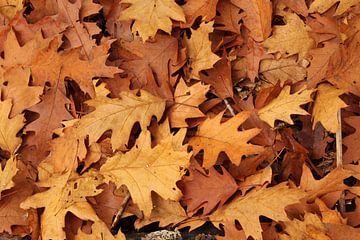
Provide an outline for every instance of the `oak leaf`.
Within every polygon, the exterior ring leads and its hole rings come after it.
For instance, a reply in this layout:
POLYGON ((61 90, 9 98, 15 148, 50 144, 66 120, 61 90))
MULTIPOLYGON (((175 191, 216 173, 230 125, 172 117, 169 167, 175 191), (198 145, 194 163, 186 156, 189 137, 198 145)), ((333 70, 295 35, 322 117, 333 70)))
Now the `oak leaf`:
POLYGON ((186 23, 180 23, 181 28, 188 28, 192 26, 196 19, 200 16, 202 17, 202 21, 209 22, 215 18, 216 14, 218 0, 187 0, 185 4, 182 6, 186 19, 186 23))
POLYGON ((30 68, 24 68, 19 67, 10 69, 4 73, 4 81, 2 84, 0 79, 0 84, 5 85, 0 87, 2 91, 3 97, 6 99, 12 99, 13 106, 11 110, 10 117, 13 117, 21 113, 26 109, 34 105, 40 101, 40 96, 43 91, 43 87, 33 86, 29 86, 30 74, 30 68))
POLYGON ((97 220, 92 224, 91 229, 91 233, 89 234, 85 233, 81 230, 80 229, 75 237, 75 240, 84 240, 82 239, 93 240, 103 239, 110 240, 126 240, 126 238, 124 234, 120 231, 114 237, 107 227, 101 220, 97 220))
POLYGON ((279 60, 271 59, 263 59, 260 64, 259 72, 265 77, 266 81, 270 83, 271 85, 275 85, 279 82, 282 87, 286 81, 289 80, 294 83, 304 80, 306 76, 306 68, 302 64, 301 60, 298 61, 296 56, 290 56, 290 57, 278 59, 279 60))
POLYGON ((17 137, 17 133, 23 128, 24 124, 24 119, 23 115, 18 115, 10 119, 9 118, 12 106, 11 101, 10 99, 4 101, 0 101, 0 148, 5 151, 7 151, 11 154, 15 153, 16 149, 20 145, 22 141, 20 137, 17 137))
POLYGON ((169 200, 169 199, 165 200, 156 194, 152 194, 152 199, 154 207, 153 208, 150 217, 140 221, 140 222, 136 223, 136 227, 139 228, 148 224, 155 222, 159 222, 159 227, 166 227, 178 224, 179 223, 188 218, 188 217, 184 209, 178 201, 169 200))
POLYGON ((165 108, 165 101, 141 90, 141 96, 137 96, 131 93, 123 92, 119 94, 122 99, 110 99, 103 95, 100 95, 93 99, 86 101, 88 105, 94 107, 94 111, 84 116, 80 120, 68 121, 68 126, 63 131, 61 137, 57 138, 52 141, 52 154, 43 162, 53 167, 56 172, 65 170, 73 167, 73 162, 78 156, 80 160, 85 158, 87 151, 85 147, 85 140, 88 136, 88 143, 91 147, 107 130, 112 130, 111 144, 114 150, 122 149, 126 151, 126 145, 128 142, 132 127, 138 121, 142 130, 146 129, 153 115, 160 119, 165 108))
POLYGON ((168 138, 162 141, 152 149, 151 142, 150 132, 145 130, 140 135, 134 147, 128 152, 124 154, 117 154, 113 157, 109 158, 101 168, 100 173, 105 177, 106 181, 113 181, 118 187, 125 183, 135 204, 144 212, 145 217, 151 216, 152 207, 151 192, 153 191, 159 194, 163 199, 179 200, 181 196, 181 191, 176 187, 176 182, 180 180, 185 170, 189 164, 189 160, 190 156, 186 149, 187 145, 181 145, 185 134, 183 130, 175 135, 168 138))
POLYGON ((347 178, 353 175, 355 172, 349 170, 345 170, 341 168, 336 168, 323 178, 319 180, 315 180, 312 174, 310 169, 305 165, 303 165, 303 173, 301 178, 300 187, 302 189, 306 192, 307 196, 305 197, 311 201, 318 197, 320 197, 327 193, 344 190, 349 187, 342 182, 347 178))
POLYGON ((192 216, 196 213, 199 209, 204 208, 203 212, 204 216, 208 214, 217 206, 221 207, 237 190, 237 185, 234 179, 228 172, 225 168, 221 167, 222 175, 212 167, 207 175, 195 168, 190 168, 190 172, 189 176, 185 176, 180 183, 180 187, 184 195, 183 200, 187 207, 187 213, 192 216), (211 192, 211 196, 206 194, 211 192))
POLYGON ((233 97, 232 81, 231 70, 231 63, 226 57, 222 57, 219 61, 215 63, 214 67, 205 71, 203 72, 205 73, 200 73, 200 77, 202 81, 206 83, 211 85, 214 89, 215 94, 221 98, 224 99, 233 97))
POLYGON ((183 10, 180 6, 176 4, 174 0, 152 0, 148 1, 136 0, 122 0, 121 3, 127 3, 132 5, 123 11, 118 20, 135 20, 135 21, 132 27, 132 32, 138 32, 144 41, 151 37, 154 37, 158 29, 160 29, 170 34, 171 33, 172 25, 171 18, 178 21, 185 22, 185 16, 183 10))
POLYGON ((209 91, 209 85, 205 85, 200 82, 188 87, 183 79, 180 79, 178 84, 175 90, 174 97, 174 104, 169 110, 169 118, 172 129, 173 128, 189 127, 187 123, 186 124, 186 119, 191 118, 197 118, 206 116, 199 110, 199 105, 206 100, 205 94, 209 91))
POLYGON ((243 19, 245 27, 249 29, 250 33, 249 33, 252 38, 256 41, 261 42, 268 38, 271 32, 272 4, 270 0, 231 0, 232 3, 242 9, 243 9, 246 15, 243 19))
POLYGON ((31 196, 24 201, 20 206, 24 209, 46 207, 41 217, 41 234, 43 239, 65 239, 65 233, 63 229, 65 226, 65 216, 69 211, 80 218, 85 220, 100 221, 95 212, 91 207, 91 205, 87 202, 86 197, 90 196, 94 196, 100 193, 102 191, 96 188, 96 187, 101 184, 101 177, 71 175, 71 170, 61 175, 54 175, 50 178, 44 181, 39 182, 37 186, 44 187, 48 187, 49 189, 43 192, 31 196))
POLYGON ((285 86, 282 90, 278 96, 265 106, 261 108, 258 112, 258 116, 272 127, 274 127, 275 120, 281 120, 290 124, 294 124, 290 116, 290 115, 294 114, 305 115, 309 114, 303 109, 299 106, 312 101, 310 96, 313 91, 311 90, 305 90, 299 91, 293 94, 290 94, 290 86, 285 86))
POLYGON ((235 5, 230 1, 232 0, 223 0, 218 2, 216 11, 217 10, 219 14, 215 16, 215 27, 213 27, 217 30, 225 31, 229 31, 235 33, 240 34, 240 29, 241 25, 240 21, 243 16, 242 14, 239 14, 240 8, 235 5))
POLYGON ((335 43, 331 42, 324 42, 324 47, 320 48, 311 49, 308 54, 312 56, 312 58, 309 68, 307 68, 307 72, 308 76, 307 78, 309 87, 316 87, 317 84, 323 81, 326 76, 329 67, 330 59, 333 53, 338 49, 339 45, 335 43))
POLYGON ((272 53, 279 52, 284 55, 288 55, 299 54, 300 57, 303 58, 307 56, 308 52, 314 45, 314 41, 310 37, 307 31, 305 23, 301 19, 298 15, 293 13, 285 15, 286 22, 287 24, 283 26, 275 26, 272 36, 264 41, 264 46, 272 53))
POLYGON ((263 187, 260 189, 256 189, 251 191, 243 197, 237 197, 228 204, 220 208, 213 213, 209 217, 212 222, 217 224, 234 223, 237 219, 242 227, 247 237, 251 236, 255 239, 263 240, 261 232, 262 232, 259 220, 260 215, 270 218, 276 221, 284 221, 288 219, 284 208, 289 205, 298 202, 305 194, 301 191, 297 189, 289 189, 286 185, 286 183, 282 183, 269 188, 263 187))
POLYGON ((18 170, 16 164, 17 162, 15 157, 13 156, 12 155, 10 159, 6 161, 6 164, 3 170, 2 170, 0 165, 0 201, 1 199, 1 192, 8 189, 12 188, 15 184, 12 180, 12 179, 16 174, 18 170))
POLYGON ((360 141, 360 117, 358 116, 350 116, 352 117, 345 118, 345 122, 355 129, 355 132, 348 136, 347 136, 343 139, 343 143, 347 148, 347 149, 344 154, 343 159, 344 157, 344 163, 346 163, 357 162, 360 158, 360 149, 357 143, 360 141))
POLYGON ((190 60, 190 74, 189 78, 200 79, 200 75, 199 74, 201 70, 209 69, 213 67, 213 65, 221 58, 214 54, 211 50, 211 43, 209 39, 209 35, 213 30, 213 21, 208 23, 202 23, 197 30, 192 30, 192 34, 190 39, 186 39, 186 41, 188 52, 188 56, 190 60))
POLYGON ((27 109, 28 110, 39 114, 39 118, 32 122, 28 124, 25 128, 26 132, 34 132, 34 136, 29 136, 27 144, 31 145, 35 145, 39 149, 48 149, 48 143, 52 138, 54 130, 58 128, 62 127, 61 121, 69 120, 73 118, 71 114, 67 110, 66 105, 70 105, 70 101, 61 91, 56 85, 54 88, 50 88, 41 98, 41 102, 27 109))
POLYGON ((340 95, 344 94, 344 91, 337 89, 331 85, 326 83, 319 85, 313 108, 312 114, 313 122, 313 130, 317 122, 319 122, 323 125, 326 130, 332 133, 335 133, 339 127, 338 124, 337 114, 340 109, 345 107, 348 105, 339 98, 340 95))
POLYGON ((360 3, 360 1, 358 0, 316 0, 310 5, 309 12, 311 13, 316 12, 323 13, 326 11, 336 3, 339 2, 339 6, 338 4, 335 14, 336 15, 340 15, 347 11, 349 8, 359 3, 360 3))
POLYGON ((15 15, 17 11, 20 11, 23 7, 23 1, 21 0, 1 0, 0 3, 0 13, 7 17, 7 18, 11 20, 15 15))
POLYGON ((94 96, 94 89, 92 81, 92 77, 113 77, 114 74, 120 72, 118 68, 110 66, 106 66, 105 63, 108 56, 108 51, 110 47, 110 41, 103 42, 101 45, 93 48, 93 54, 94 58, 91 60, 80 60, 80 48, 66 50, 60 53, 58 52, 60 37, 56 37, 49 43, 48 47, 39 52, 31 61, 31 67, 34 84, 39 85, 44 85, 48 81, 53 87, 57 85, 60 80, 60 85, 66 76, 76 81, 84 92, 88 93, 92 96, 94 96))
POLYGON ((222 112, 213 118, 205 120, 199 127, 195 135, 189 139, 189 144, 193 149, 195 154, 199 153, 202 150, 204 150, 203 165, 205 168, 209 168, 215 164, 220 153, 224 151, 234 164, 239 165, 243 155, 254 154, 261 152, 263 148, 261 146, 253 145, 248 142, 262 130, 260 129, 254 128, 242 131, 238 131, 239 126, 250 116, 250 112, 242 112, 236 115, 224 123, 221 124, 222 116, 224 112, 222 112))

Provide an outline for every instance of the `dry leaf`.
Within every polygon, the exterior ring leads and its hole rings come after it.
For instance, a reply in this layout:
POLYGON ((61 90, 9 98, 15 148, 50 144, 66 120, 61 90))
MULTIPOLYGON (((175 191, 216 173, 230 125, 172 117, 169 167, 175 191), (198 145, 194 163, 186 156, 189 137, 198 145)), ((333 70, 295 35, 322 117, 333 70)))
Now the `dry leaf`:
POLYGON ((293 125, 293 122, 290 115, 294 114, 305 115, 309 114, 303 109, 299 106, 312 101, 310 95, 312 94, 312 90, 305 90, 299 91, 293 94, 290 94, 290 86, 285 86, 278 96, 265 106, 258 111, 258 114, 261 120, 265 121, 267 123, 273 128, 275 120, 280 120, 288 123, 293 125))
POLYGON ((360 158, 360 149, 357 143, 360 141, 360 117, 358 116, 350 116, 352 117, 345 118, 345 122, 347 123, 354 128, 355 128, 355 132, 351 135, 347 136, 343 139, 343 143, 347 148, 343 156, 344 162, 345 163, 357 162, 360 158))
POLYGON ((360 1, 358 0, 316 0, 310 5, 309 12, 311 13, 316 12, 323 13, 326 11, 336 3, 339 2, 339 4, 336 10, 335 15, 340 15, 347 11, 349 8, 359 3, 360 3, 360 1))
POLYGON ((213 21, 208 23, 202 23, 197 30, 192 30, 192 34, 190 39, 186 39, 186 41, 188 52, 188 56, 190 60, 190 68, 191 70, 189 78, 200 79, 200 75, 199 74, 201 70, 209 69, 213 67, 213 66, 220 58, 215 54, 211 50, 211 43, 209 40, 209 35, 213 30, 213 21))
POLYGON ((287 14, 285 17, 287 25, 281 26, 275 26, 272 36, 264 41, 264 47, 268 48, 269 52, 274 53, 279 52, 283 55, 288 55, 299 54, 300 58, 305 58, 308 54, 309 49, 313 48, 314 42, 309 36, 307 31, 306 26, 299 16, 293 13, 294 14, 287 14))
POLYGON ((321 122, 321 123, 328 132, 335 133, 338 129, 338 121, 337 114, 340 109, 348 106, 338 97, 344 93, 344 91, 335 88, 329 84, 321 84, 318 88, 316 98, 314 104, 312 115, 313 121, 313 130, 317 122, 321 122))
POLYGON ((0 165, 0 201, 1 199, 1 192, 8 189, 12 188, 15 184, 12 180, 12 179, 16 174, 18 170, 16 166, 16 164, 17 162, 15 157, 13 155, 7 162, 6 160, 6 164, 3 170, 2 170, 0 165))
POLYGON ((298 202, 305 194, 297 189, 289 189, 286 185, 286 183, 282 183, 270 188, 264 187, 260 189, 251 191, 243 197, 239 197, 235 199, 228 204, 219 209, 209 216, 210 220, 217 224, 229 222, 234 223, 237 219, 242 227, 247 237, 251 236, 255 239, 263 239, 261 234, 262 230, 259 221, 259 216, 265 216, 276 221, 285 221, 287 218, 284 208, 289 205, 298 202))
POLYGON ((148 1, 136 0, 122 0, 121 3, 127 3, 132 5, 129 8, 125 9, 120 16, 119 20, 135 20, 135 21, 132 27, 132 32, 138 32, 144 41, 151 37, 154 37, 158 29, 160 29, 170 34, 171 33, 172 25, 171 18, 178 21, 185 22, 185 16, 182 8, 176 4, 174 0, 152 0, 148 1))
POLYGON ((242 156, 250 154, 255 154, 260 152, 264 149, 260 146, 259 146, 248 143, 251 139, 258 134, 262 130, 255 128, 242 131, 238 131, 239 126, 250 116, 250 112, 242 112, 238 114, 224 123, 220 123, 224 112, 222 112, 213 118, 205 120, 198 128, 196 135, 190 138, 189 144, 193 149, 195 154, 199 153, 202 150, 204 150, 203 165, 205 168, 209 168, 215 164, 220 153, 221 152, 225 152, 230 159, 235 164, 239 166, 242 156), (231 132, 234 134, 229 134, 231 132))
POLYGON ((231 0, 232 3, 240 8, 244 11, 246 15, 243 19, 244 23, 244 26, 250 30, 250 36, 256 41, 261 42, 268 38, 271 32, 272 5, 271 0, 231 0))
POLYGON ((199 105, 206 100, 205 94, 209 91, 209 85, 204 85, 199 82, 189 87, 186 84, 183 79, 180 79, 175 91, 174 96, 174 105, 170 108, 169 112, 169 116, 171 127, 174 128, 188 127, 188 124, 186 123, 186 119, 203 117, 205 116, 199 109, 199 105))
POLYGON ((151 148, 150 132, 144 130, 139 137, 134 148, 124 154, 118 154, 113 157, 108 159, 104 165, 100 168, 100 173, 104 175, 107 181, 112 181, 118 186, 125 184, 128 188, 134 203, 138 205, 140 209, 144 212, 145 217, 151 216, 152 205, 151 196, 152 191, 157 192, 163 199, 179 200, 181 196, 181 191, 177 188, 176 183, 182 176, 186 167, 188 166, 190 157, 186 150, 186 145, 182 146, 182 142, 185 134, 184 130, 175 135, 163 140, 155 147, 151 148))

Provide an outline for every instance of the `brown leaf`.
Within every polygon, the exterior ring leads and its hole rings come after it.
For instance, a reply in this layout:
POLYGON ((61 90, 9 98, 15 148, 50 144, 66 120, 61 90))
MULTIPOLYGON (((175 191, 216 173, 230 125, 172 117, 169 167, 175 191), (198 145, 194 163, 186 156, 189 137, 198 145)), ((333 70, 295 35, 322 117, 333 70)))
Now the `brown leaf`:
POLYGON ((243 15, 239 14, 240 8, 235 5, 230 1, 232 0, 223 0, 218 2, 217 6, 217 10, 220 14, 215 16, 215 21, 214 28, 217 30, 225 31, 229 31, 235 33, 240 34, 240 29, 241 25, 240 21, 243 15))
POLYGON ((357 162, 360 158, 360 149, 357 144, 359 142, 360 138, 360 117, 358 116, 350 116, 352 117, 345 118, 345 122, 355 129, 354 133, 348 136, 343 139, 343 143, 347 148, 343 156, 344 162, 345 163, 357 162))
POLYGON ((181 28, 187 28, 193 25, 194 21, 200 16, 202 17, 202 21, 208 22, 212 20, 213 20, 216 15, 216 8, 218 1, 219 0, 188 0, 185 2, 187 3, 182 6, 186 19, 186 23, 180 23, 181 28))
POLYGON ((204 71, 200 73, 200 79, 206 83, 211 85, 214 89, 216 95, 223 99, 230 98, 234 97, 233 96, 232 80, 231 73, 231 67, 230 62, 226 57, 222 57, 218 62, 216 62, 213 68, 208 70, 204 70, 204 71))
POLYGON ((271 32, 272 5, 271 1, 267 0, 231 0, 232 3, 242 9, 243 9, 246 14, 244 18, 243 17, 244 22, 244 26, 250 30, 250 35, 254 40, 259 42, 263 41, 268 38, 271 32))
POLYGON ((183 200, 187 207, 187 213, 191 216, 195 214, 199 209, 203 208, 203 215, 209 214, 216 206, 221 207, 236 191, 238 187, 235 181, 231 175, 227 172, 225 168, 221 167, 222 175, 217 171, 213 167, 209 169, 209 173, 205 174, 198 170, 198 169, 194 167, 190 169, 190 175, 184 177, 182 181, 179 184, 183 194, 183 200), (210 196, 207 194, 211 192, 210 196))

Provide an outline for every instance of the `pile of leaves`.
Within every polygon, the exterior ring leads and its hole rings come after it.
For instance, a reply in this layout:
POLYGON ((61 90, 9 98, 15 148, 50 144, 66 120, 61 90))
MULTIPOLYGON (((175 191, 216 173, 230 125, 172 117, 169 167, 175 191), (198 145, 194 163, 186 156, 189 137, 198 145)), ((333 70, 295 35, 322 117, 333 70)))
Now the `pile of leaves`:
POLYGON ((360 6, 358 0, 91 0, 0 0, 0 90, 0 233, 15 236, 29 236, 33 239, 125 239, 126 229, 143 229, 148 225, 153 229, 178 229, 188 233, 208 223, 219 229, 217 239, 360 239, 360 173, 360 6))

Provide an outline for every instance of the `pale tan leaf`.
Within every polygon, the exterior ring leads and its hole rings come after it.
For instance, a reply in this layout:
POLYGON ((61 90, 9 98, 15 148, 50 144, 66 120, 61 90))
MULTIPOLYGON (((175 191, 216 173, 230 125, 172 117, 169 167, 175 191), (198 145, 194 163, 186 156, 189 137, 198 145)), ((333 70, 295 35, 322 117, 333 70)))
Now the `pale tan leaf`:
POLYGON ((209 69, 213 67, 213 65, 221 58, 214 54, 211 50, 211 43, 209 39, 209 33, 213 32, 213 21, 208 23, 202 23, 197 30, 192 30, 192 34, 190 39, 186 39, 186 41, 188 52, 188 56, 190 59, 190 68, 191 66, 190 78, 201 79, 199 74, 201 70, 209 69))
POLYGON ((12 188, 15 184, 12 180, 12 179, 16 174, 18 170, 16 164, 17 162, 15 157, 14 156, 10 156, 12 157, 8 160, 7 161, 5 166, 3 170, 2 170, 0 165, 0 201, 1 199, 1 192, 8 189, 12 188))
POLYGON ((209 216, 210 220, 217 225, 221 223, 224 224, 238 220, 242 227, 247 237, 251 236, 255 239, 260 240, 262 239, 262 231, 258 216, 265 216, 276 221, 285 221, 288 219, 284 208, 288 205, 298 202, 305 194, 301 191, 297 189, 289 189, 285 183, 282 183, 269 188, 263 187, 263 188, 251 191, 243 197, 239 197, 233 200, 228 204, 219 209, 209 216))
POLYGON ((336 10, 335 15, 340 15, 347 11, 349 8, 359 3, 360 3, 360 1, 358 0, 314 0, 310 6, 309 11, 311 13, 316 12, 323 13, 326 11, 335 4, 335 3, 340 2, 336 10))
POLYGON ((258 114, 261 120, 265 121, 267 123, 273 128, 275 120, 280 120, 288 123, 293 125, 293 122, 290 115, 294 114, 305 115, 309 114, 303 109, 299 106, 312 101, 310 96, 313 91, 311 90, 305 90, 299 91, 293 94, 290 94, 290 86, 285 86, 278 96, 265 106, 258 111, 258 114))
POLYGON ((107 181, 112 181, 118 186, 125 184, 128 188, 133 200, 144 213, 145 217, 151 216, 152 207, 151 194, 152 191, 157 192, 163 199, 179 200, 181 196, 181 191, 176 187, 176 182, 180 180, 185 170, 189 164, 190 155, 187 151, 185 144, 180 150, 177 146, 182 143, 186 131, 182 130, 176 135, 165 139, 153 148, 151 148, 151 140, 149 131, 143 131, 140 135, 134 147, 128 152, 124 154, 117 154, 113 157, 109 158, 101 168, 100 173, 105 177, 107 181))
POLYGON ((122 0, 121 3, 128 3, 132 5, 123 11, 118 20, 135 20, 134 24, 131 31, 136 32, 136 30, 145 42, 149 37, 154 37, 158 29, 160 29, 170 34, 171 33, 172 25, 171 18, 178 21, 185 22, 185 16, 183 10, 180 6, 176 4, 174 0, 151 0, 147 1, 139 0, 122 0))
POLYGON ((273 35, 269 38, 264 41, 264 46, 272 53, 279 52, 284 55, 288 55, 299 54, 299 56, 303 58, 307 56, 309 49, 313 48, 314 42, 308 34, 305 23, 301 19, 296 13, 290 13, 284 16, 287 24, 283 26, 275 26, 273 31, 273 35))
POLYGON ((338 128, 337 114, 340 109, 345 107, 348 105, 338 97, 346 92, 342 90, 337 89, 331 85, 326 83, 325 84, 321 84, 318 88, 313 110, 312 114, 313 122, 313 128, 315 128, 316 123, 319 122, 323 125, 325 129, 332 133, 336 132, 338 128))

